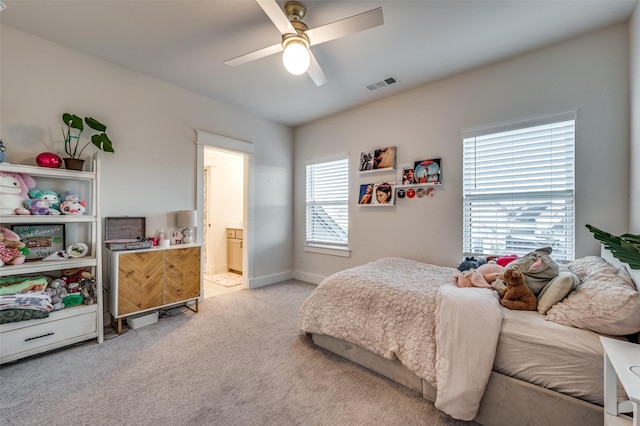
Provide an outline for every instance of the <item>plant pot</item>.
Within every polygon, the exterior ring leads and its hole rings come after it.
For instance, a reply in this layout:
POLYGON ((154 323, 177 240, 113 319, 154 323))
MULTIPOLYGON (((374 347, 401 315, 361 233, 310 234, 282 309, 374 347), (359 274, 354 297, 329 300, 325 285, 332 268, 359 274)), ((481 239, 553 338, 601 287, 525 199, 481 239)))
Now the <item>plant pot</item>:
POLYGON ((84 163, 85 161, 80 159, 72 158, 64 158, 65 168, 71 170, 75 170, 82 171, 83 169, 84 163))

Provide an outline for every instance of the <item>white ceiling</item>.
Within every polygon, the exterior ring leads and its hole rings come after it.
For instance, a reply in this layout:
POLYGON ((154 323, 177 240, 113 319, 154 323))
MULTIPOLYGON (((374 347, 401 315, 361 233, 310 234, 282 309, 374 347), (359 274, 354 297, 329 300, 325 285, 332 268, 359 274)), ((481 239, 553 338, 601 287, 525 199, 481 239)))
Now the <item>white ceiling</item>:
POLYGON ((254 0, 174 0, 139 1, 135 0, 6 0, 7 9, 0 14, 0 23, 10 26, 249 111, 263 117, 291 126, 296 126, 458 73, 492 63, 570 38, 628 20, 639 0, 511 0, 489 1, 428 0, 344 1, 306 0, 307 16, 304 20, 310 29, 381 6, 384 14, 384 25, 311 48, 328 79, 327 84, 318 88, 307 75, 293 76, 285 71, 279 54, 233 68, 226 65, 222 61, 280 42, 280 33, 254 0), (367 90, 364 86, 394 75, 401 83, 374 91, 367 90))

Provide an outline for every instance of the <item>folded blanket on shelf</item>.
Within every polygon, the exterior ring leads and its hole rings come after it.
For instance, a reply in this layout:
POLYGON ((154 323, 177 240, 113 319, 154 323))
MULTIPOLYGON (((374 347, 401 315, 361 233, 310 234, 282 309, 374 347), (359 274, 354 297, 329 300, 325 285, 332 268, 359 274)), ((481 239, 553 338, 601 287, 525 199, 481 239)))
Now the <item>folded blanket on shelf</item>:
POLYGON ((0 324, 31 320, 32 319, 38 319, 45 318, 49 316, 49 311, 43 311, 28 309, 7 309, 5 310, 0 310, 0 324))
POLYGON ((51 297, 42 291, 31 291, 23 293, 0 296, 0 311, 11 309, 28 309, 40 311, 45 311, 49 312, 53 309, 51 297))

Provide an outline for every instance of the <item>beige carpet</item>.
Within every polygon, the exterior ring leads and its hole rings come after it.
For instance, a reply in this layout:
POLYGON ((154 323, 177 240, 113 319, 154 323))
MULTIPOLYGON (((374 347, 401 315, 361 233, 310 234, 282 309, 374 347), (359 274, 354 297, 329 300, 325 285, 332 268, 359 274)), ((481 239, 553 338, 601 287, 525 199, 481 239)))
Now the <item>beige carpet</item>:
POLYGON ((241 426, 284 425, 316 426, 331 425, 407 425, 463 425, 467 423, 454 420, 440 412, 418 394, 365 369, 316 347, 297 327, 297 310, 316 286, 292 280, 253 290, 241 290, 205 299, 200 305, 200 313, 194 313, 182 307, 169 311, 174 314, 147 326, 116 336, 110 332, 100 346, 94 341, 0 367, 0 425, 237 425, 241 426))

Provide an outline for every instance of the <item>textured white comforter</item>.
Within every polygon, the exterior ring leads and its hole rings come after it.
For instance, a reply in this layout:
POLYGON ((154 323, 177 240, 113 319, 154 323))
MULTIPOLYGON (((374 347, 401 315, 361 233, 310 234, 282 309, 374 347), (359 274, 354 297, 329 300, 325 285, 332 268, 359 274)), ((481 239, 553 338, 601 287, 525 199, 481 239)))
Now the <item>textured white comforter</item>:
POLYGON ((418 376, 434 387, 438 387, 438 381, 447 383, 448 392, 437 392, 447 398, 439 403, 436 399, 436 406, 454 417, 469 420, 474 417, 491 370, 501 319, 501 312, 497 299, 489 289, 458 289, 454 283, 454 268, 437 266, 402 258, 384 258, 373 262, 336 273, 324 280, 306 300, 300 310, 299 325, 303 332, 322 334, 348 341, 388 359, 396 358, 418 376), (465 355, 466 349, 457 350, 463 343, 473 346, 471 354, 465 355), (440 313, 443 294, 448 312, 440 313), (455 297, 456 291, 463 291, 466 298, 455 297), (457 395, 466 394, 465 402, 459 402, 457 395), (445 284, 451 291, 443 293, 441 289, 445 284), (456 309, 467 314, 461 316, 454 313, 456 309), (477 319, 486 317, 479 328, 477 319), (439 345, 445 356, 441 361, 439 345), (478 300, 479 313, 476 308, 474 300, 478 300), (473 383, 465 383, 467 376, 473 383), (479 369, 487 371, 478 374, 479 369), (469 397, 469 388, 473 389, 469 397))

